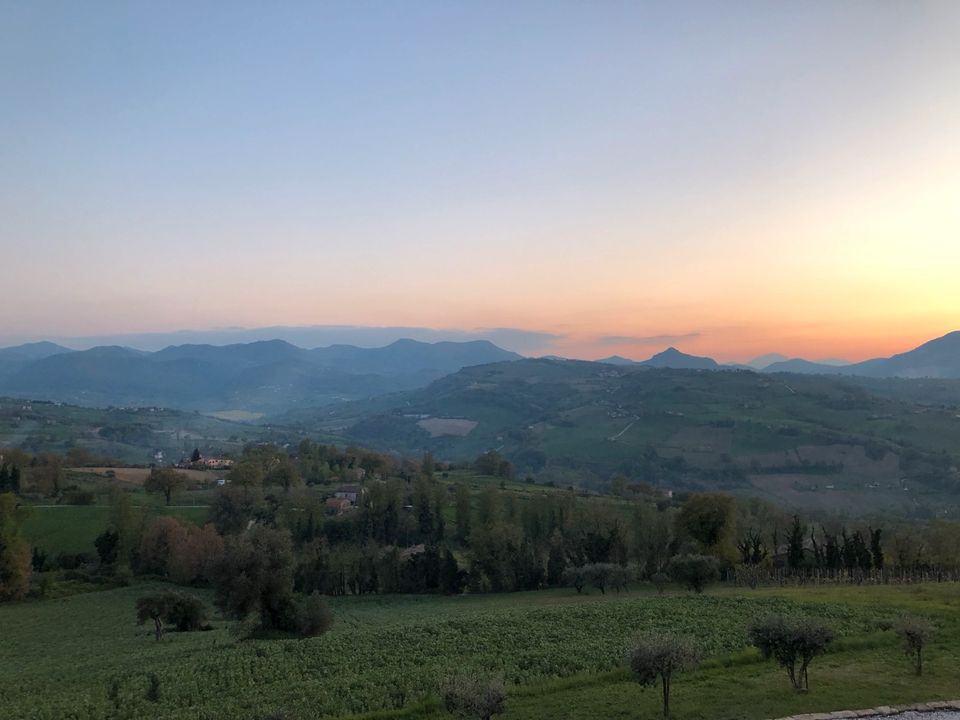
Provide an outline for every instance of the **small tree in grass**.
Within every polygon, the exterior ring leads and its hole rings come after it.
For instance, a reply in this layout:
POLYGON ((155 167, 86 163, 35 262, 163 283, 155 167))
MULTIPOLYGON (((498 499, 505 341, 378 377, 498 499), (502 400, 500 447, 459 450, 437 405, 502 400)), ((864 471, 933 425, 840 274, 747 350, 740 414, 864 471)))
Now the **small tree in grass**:
POLYGON ((923 665, 923 650, 934 633, 935 629, 933 625, 925 619, 913 616, 903 616, 893 624, 894 631, 902 640, 906 654, 913 660, 916 675, 922 675, 923 665))
POLYGON ((753 624, 749 630, 751 641, 761 652, 766 659, 773 658, 786 671, 794 689, 800 691, 809 691, 808 669, 809 665, 815 657, 825 652, 834 635, 832 629, 824 624, 812 619, 786 619, 781 616, 772 616, 753 624))
POLYGON ((440 683, 440 694, 444 707, 449 713, 463 718, 479 720, 489 720, 494 715, 505 712, 506 692, 503 678, 488 678, 465 674, 459 674, 446 679, 440 683))
POLYGON ((584 565, 581 570, 588 582, 595 588, 601 591, 605 595, 606 588, 610 583, 612 565, 607 563, 591 563, 593 564, 584 565))
POLYGON ((325 597, 315 592, 305 598, 302 605, 298 630, 298 634, 302 637, 312 637, 321 635, 328 631, 334 624, 334 615, 327 602, 325 597))
POLYGON ((144 490, 148 493, 155 493, 164 495, 166 504, 169 505, 173 495, 183 488, 188 480, 186 475, 172 468, 166 467, 154 467, 148 476, 144 481, 144 490))
POLYGON ((650 580, 657 590, 658 594, 662 594, 670 580, 670 578, 666 573, 658 572, 651 575, 650 580))
POLYGON ((675 556, 670 562, 669 570, 673 579, 699 594, 703 592, 707 585, 719 580, 719 561, 712 556, 692 554, 675 556))
POLYGON ((165 629, 164 624, 173 625, 179 631, 183 632, 203 629, 207 623, 206 609, 202 601, 194 595, 176 592, 160 592, 146 595, 139 598, 136 603, 138 624, 143 624, 148 620, 154 620, 156 640, 161 640, 165 629))
POLYGON ((697 667, 700 657, 700 652, 690 639, 670 633, 658 633, 639 637, 628 653, 630 668, 641 685, 652 685, 660 678, 662 689, 663 717, 669 717, 669 701, 673 674, 697 667))
POLYGON ((580 594, 587 583, 587 577, 582 567, 577 567, 569 566, 563 570, 561 577, 561 582, 568 587, 574 587, 580 594))

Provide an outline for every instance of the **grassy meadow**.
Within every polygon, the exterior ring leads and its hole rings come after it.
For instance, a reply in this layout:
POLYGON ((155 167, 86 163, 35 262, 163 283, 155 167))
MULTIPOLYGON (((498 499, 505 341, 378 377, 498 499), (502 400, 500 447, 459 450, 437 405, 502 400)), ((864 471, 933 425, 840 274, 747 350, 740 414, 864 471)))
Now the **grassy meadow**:
POLYGON ((960 587, 952 585, 719 590, 701 596, 673 591, 661 596, 643 587, 627 593, 578 595, 569 589, 504 595, 428 596, 372 596, 333 598, 336 627, 323 637, 304 640, 236 640, 227 623, 214 616, 213 631, 187 634, 170 633, 158 644, 148 628, 134 623, 134 600, 154 585, 141 585, 0 607, 0 700, 6 716, 27 720, 133 718, 316 718, 334 715, 419 718, 442 717, 434 690, 437 680, 455 668, 503 674, 509 686, 507 718, 656 717, 659 692, 642 689, 630 679, 622 660, 629 638, 643 630, 669 628, 695 637, 707 654, 702 668, 674 680, 673 716, 680 719, 770 718, 796 712, 873 706, 888 703, 952 698, 960 693, 960 587), (811 692, 802 696, 791 691, 785 674, 746 647, 745 627, 755 617, 780 612, 812 615, 831 622, 839 635, 830 654, 811 665, 811 692), (905 612, 929 615, 942 630, 929 652, 924 677, 916 678, 892 634, 877 629, 877 622, 905 612), (150 674, 160 678, 160 698, 154 703, 145 697, 150 674))

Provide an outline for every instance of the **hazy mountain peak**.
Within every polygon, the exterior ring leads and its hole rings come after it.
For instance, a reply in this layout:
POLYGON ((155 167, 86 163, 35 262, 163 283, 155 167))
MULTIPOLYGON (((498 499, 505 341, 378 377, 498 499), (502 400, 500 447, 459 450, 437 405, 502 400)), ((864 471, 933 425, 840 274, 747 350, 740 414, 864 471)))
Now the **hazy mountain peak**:
POLYGON ((757 369, 763 369, 775 363, 787 361, 789 357, 780 353, 773 352, 758 356, 747 362, 746 365, 757 369))
POLYGON ((672 346, 639 364, 650 367, 660 367, 684 369, 719 369, 719 364, 711 358, 691 355, 682 352, 672 346))
POLYGON ((0 348, 0 353, 8 355, 15 355, 19 357, 33 360, 64 353, 73 352, 70 348, 65 347, 49 341, 38 341, 5 348, 0 348))
POLYGON ((637 363, 633 360, 619 355, 614 355, 598 360, 597 362, 606 364, 617 365, 633 365, 637 363))

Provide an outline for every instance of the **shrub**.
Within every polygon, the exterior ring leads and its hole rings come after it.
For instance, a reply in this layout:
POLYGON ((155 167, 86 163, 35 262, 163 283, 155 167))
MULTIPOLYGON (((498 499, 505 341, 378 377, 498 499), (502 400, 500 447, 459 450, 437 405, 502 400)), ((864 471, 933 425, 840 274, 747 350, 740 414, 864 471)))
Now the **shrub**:
POLYGON ((894 623, 892 629, 902 640, 906 655, 913 660, 916 675, 922 675, 923 663, 923 650, 935 631, 934 626, 925 619, 913 616, 904 616, 894 623))
POLYGON ((773 658, 786 671, 794 689, 801 691, 809 690, 808 671, 809 665, 815 657, 825 652, 828 645, 833 640, 833 630, 824 624, 812 619, 786 619, 781 616, 773 616, 755 623, 749 629, 751 641, 761 652, 766 659, 773 658))
POLYGON ((666 573, 658 572, 651 575, 650 580, 657 590, 659 595, 663 593, 670 579, 666 573))
POLYGON ((61 553, 57 555, 54 563, 54 567, 64 570, 77 570, 93 562, 92 556, 86 553, 61 553))
POLYGON ((562 584, 567 587, 574 587, 578 593, 581 593, 584 587, 587 583, 587 579, 582 567, 568 567, 563 570, 561 577, 562 584))
POLYGON ((111 565, 116 562, 118 556, 119 542, 119 533, 115 531, 108 529, 96 537, 94 544, 102 565, 111 565))
POLYGON ((159 676, 155 673, 151 673, 148 677, 148 684, 145 696, 148 701, 156 703, 160 701, 161 697, 161 682, 159 676))
POLYGON ((324 597, 317 592, 315 592, 305 598, 301 609, 298 633, 301 637, 312 637, 321 635, 333 627, 334 618, 333 613, 324 597))
POLYGON ((600 590, 602 594, 605 594, 606 586, 610 583, 611 565, 607 563, 594 563, 583 566, 581 570, 586 580, 594 587, 600 590))
POLYGON ((204 629, 207 624, 206 610, 202 600, 190 594, 175 592, 160 592, 146 595, 139 598, 136 603, 138 624, 143 624, 148 620, 153 620, 155 627, 155 636, 158 641, 163 637, 165 623, 172 625, 179 631, 183 632, 204 629))
POLYGON ((503 680, 499 678, 487 678, 464 674, 448 678, 440 684, 440 694, 444 707, 449 713, 465 718, 472 718, 478 720, 488 720, 494 715, 505 712, 506 692, 503 680))
POLYGON ((698 593, 702 593, 707 585, 719 580, 719 563, 717 559, 711 556, 694 554, 677 555, 671 560, 669 568, 670 574, 675 581, 698 593))
POLYGON ((72 489, 63 495, 63 503, 68 505, 85 506, 93 505, 96 499, 95 494, 91 491, 75 489, 72 489))
POLYGON ((690 639, 670 633, 658 633, 640 637, 628 653, 629 664, 639 683, 644 686, 655 684, 658 678, 661 680, 663 711, 663 717, 669 717, 669 701, 672 678, 675 673, 694 668, 699 663, 700 652, 690 639))
POLYGON ((614 588, 618 593, 622 590, 626 590, 629 584, 636 578, 636 574, 633 569, 617 564, 611 564, 607 579, 610 586, 614 588))

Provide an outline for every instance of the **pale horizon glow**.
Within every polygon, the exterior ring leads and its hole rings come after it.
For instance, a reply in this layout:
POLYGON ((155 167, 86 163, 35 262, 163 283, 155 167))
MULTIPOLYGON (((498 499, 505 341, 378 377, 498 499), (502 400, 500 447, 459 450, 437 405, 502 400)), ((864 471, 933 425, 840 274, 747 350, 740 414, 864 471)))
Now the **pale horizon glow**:
POLYGON ((856 361, 903 351, 960 327, 960 4, 943 0, 912 3, 448 3, 130 4, 20 3, 0 7, 0 248, 3 260, 0 342, 237 326, 370 325, 451 329, 516 328, 556 335, 541 351, 591 359, 617 354, 641 360, 669 346, 722 361, 744 361, 766 353, 856 361))

